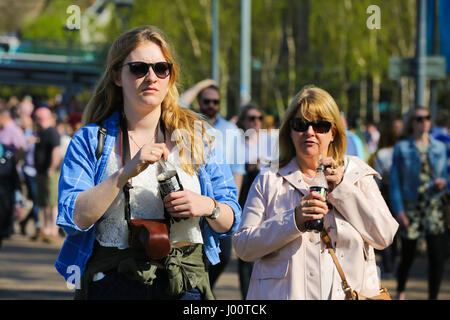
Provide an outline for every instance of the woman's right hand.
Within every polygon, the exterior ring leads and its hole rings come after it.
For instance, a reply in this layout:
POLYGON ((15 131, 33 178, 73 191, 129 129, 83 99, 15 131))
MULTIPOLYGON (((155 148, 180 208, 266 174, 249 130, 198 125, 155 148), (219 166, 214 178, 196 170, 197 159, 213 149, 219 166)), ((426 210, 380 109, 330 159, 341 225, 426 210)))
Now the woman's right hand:
POLYGON ((131 178, 136 176, 147 168, 151 164, 156 163, 162 156, 164 161, 166 160, 170 152, 165 143, 150 143, 142 146, 142 147, 131 160, 124 168, 124 177, 126 182, 131 178))
POLYGON ((315 192, 311 192, 311 193, 303 197, 299 204, 295 209, 295 218, 297 226, 299 230, 305 230, 305 222, 312 220, 317 220, 323 218, 323 215, 327 214, 329 210, 326 201, 319 193, 315 192))

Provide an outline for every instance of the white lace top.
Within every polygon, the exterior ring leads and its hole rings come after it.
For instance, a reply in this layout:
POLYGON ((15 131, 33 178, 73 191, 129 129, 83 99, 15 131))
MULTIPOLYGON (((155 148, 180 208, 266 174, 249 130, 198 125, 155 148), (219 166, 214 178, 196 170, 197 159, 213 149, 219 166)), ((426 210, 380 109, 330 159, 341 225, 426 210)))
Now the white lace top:
MULTIPOLYGON (((131 180, 133 188, 130 191, 130 204, 131 218, 138 219, 149 218, 160 219, 164 219, 164 209, 158 188, 158 183, 156 178, 158 164, 149 165, 149 167, 131 180)), ((96 239, 102 246, 111 247, 116 247, 120 249, 128 248, 128 228, 124 214, 124 209, 125 199, 122 189, 116 198, 107 210, 98 224, 96 230, 96 239)), ((199 224, 199 217, 196 217, 178 221, 171 225, 170 232, 171 244, 203 243, 203 240, 199 224)), ((200 193, 200 184, 197 176, 192 176, 185 172, 181 167, 175 166, 184 189, 188 189, 196 193, 200 193)), ((112 151, 103 175, 101 181, 103 181, 119 169, 121 164, 121 156, 112 151)), ((172 152, 167 160, 174 164, 172 152)))

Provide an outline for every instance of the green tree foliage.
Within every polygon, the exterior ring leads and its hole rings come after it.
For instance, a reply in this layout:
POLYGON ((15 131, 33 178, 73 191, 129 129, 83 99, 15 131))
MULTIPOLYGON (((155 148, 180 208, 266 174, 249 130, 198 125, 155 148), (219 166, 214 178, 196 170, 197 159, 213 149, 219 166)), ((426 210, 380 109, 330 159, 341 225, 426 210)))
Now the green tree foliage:
POLYGON ((89 0, 80 0, 76 1, 66 0, 55 0, 51 1, 47 1, 47 5, 43 9, 40 15, 32 19, 27 19, 21 29, 22 37, 27 39, 59 41, 63 43, 67 41, 68 33, 64 26, 66 25, 66 21, 69 16, 66 11, 69 6, 75 4, 79 6, 82 10, 86 9, 89 3, 89 0))
MULTIPOLYGON (((252 100, 270 113, 282 115, 293 95, 307 84, 314 84, 330 91, 343 109, 354 116, 361 116, 375 119, 379 118, 378 103, 382 98, 380 92, 388 90, 390 102, 401 102, 397 83, 388 80, 388 64, 390 55, 411 57, 414 53, 415 19, 415 0, 252 0, 252 100), (380 29, 368 29, 367 20, 370 16, 366 9, 371 5, 377 5, 381 11, 380 29)), ((156 25, 166 34, 176 53, 181 69, 180 92, 201 80, 211 77, 212 0, 135 0, 133 9, 127 21, 128 28, 144 25, 156 25)), ((228 117, 236 113, 239 107, 239 64, 240 0, 219 0, 220 30, 220 88, 224 102, 228 107, 228 117)), ((79 4, 83 14, 92 1, 50 0, 39 16, 27 22, 22 29, 24 38, 66 41, 68 34, 62 27, 67 17, 66 9, 69 4, 79 4)), ((114 9, 113 17, 109 24, 94 32, 104 33, 104 44, 109 45, 122 31, 123 26, 119 18, 120 12, 114 9)))

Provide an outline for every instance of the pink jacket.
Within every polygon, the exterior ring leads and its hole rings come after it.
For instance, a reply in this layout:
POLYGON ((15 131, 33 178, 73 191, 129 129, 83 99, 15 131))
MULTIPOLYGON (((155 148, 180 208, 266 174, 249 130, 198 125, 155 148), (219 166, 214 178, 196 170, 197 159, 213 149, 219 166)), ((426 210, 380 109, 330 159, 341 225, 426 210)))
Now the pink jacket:
MULTIPOLYGON (((238 256, 245 261, 255 261, 251 278, 247 299, 345 299, 341 280, 329 253, 325 250, 318 233, 298 231, 295 221, 294 209, 309 188, 305 182, 294 158, 289 164, 278 170, 271 170, 259 175, 255 180, 248 195, 238 232, 233 235, 233 246, 238 256)), ((378 293, 379 281, 373 248, 383 249, 391 244, 398 227, 378 189, 374 177, 379 174, 357 157, 346 157, 344 177, 342 181, 328 196, 328 201, 334 207, 325 215, 324 222, 335 247, 338 258, 351 287, 366 296, 372 296, 378 293)))

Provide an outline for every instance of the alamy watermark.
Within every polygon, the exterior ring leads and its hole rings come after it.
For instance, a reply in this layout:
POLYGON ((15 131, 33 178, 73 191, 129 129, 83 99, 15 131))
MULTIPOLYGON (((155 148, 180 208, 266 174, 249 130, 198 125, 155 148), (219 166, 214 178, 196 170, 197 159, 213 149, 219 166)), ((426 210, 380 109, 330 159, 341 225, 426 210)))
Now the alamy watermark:
POLYGON ((67 267, 66 274, 70 275, 66 278, 66 285, 69 290, 78 289, 82 288, 81 287, 81 270, 79 266, 77 265, 71 265, 67 267))
POLYGON ((367 28, 371 30, 376 29, 381 29, 381 10, 379 6, 377 5, 371 5, 367 7, 366 12, 368 14, 372 14, 367 18, 366 23, 367 28))
MULTIPOLYGON (((77 290, 81 289, 81 268, 77 265, 71 265, 67 267, 66 274, 70 275, 66 278, 66 287, 70 290, 78 289, 77 290)), ((381 278, 381 271, 377 264, 368 267, 366 271, 368 275, 366 285, 369 288, 379 288, 379 282, 381 278)))
MULTIPOLYGON (((268 129, 262 129, 257 132, 253 129, 249 129, 244 132, 242 129, 227 129, 223 132, 219 130, 214 129, 208 133, 214 137, 212 146, 209 150, 213 156, 209 156, 207 152, 204 159, 206 163, 212 163, 233 165, 256 164, 262 164, 274 168, 278 168, 279 148, 279 140, 278 142, 279 129, 272 129, 269 134, 268 129), (251 148, 246 147, 245 142, 245 137, 250 137, 256 134, 259 135, 256 145, 251 148)), ((177 143, 172 152, 174 156, 174 162, 180 165, 181 161, 180 157, 181 153, 191 155, 192 143, 196 146, 200 145, 204 143, 204 137, 201 132, 202 125, 202 121, 194 121, 194 136, 191 140, 191 133, 186 129, 182 128, 174 130, 170 138, 173 141, 181 141, 184 143, 177 143)), ((197 163, 187 163, 191 165, 197 163)), ((187 158, 193 159, 193 156, 187 158)))
POLYGON ((70 30, 80 30, 81 26, 81 10, 79 6, 77 5, 71 5, 67 7, 66 12, 66 13, 70 15, 66 20, 66 28, 70 30))
MULTIPOLYGON (((72 30, 80 30, 81 26, 81 8, 77 5, 71 5, 66 8, 66 13, 70 15, 66 20, 66 25, 67 29, 72 30)), ((366 25, 368 29, 372 30, 377 29, 381 29, 381 8, 377 5, 371 5, 366 8, 366 13, 371 15, 366 19, 366 25)))

